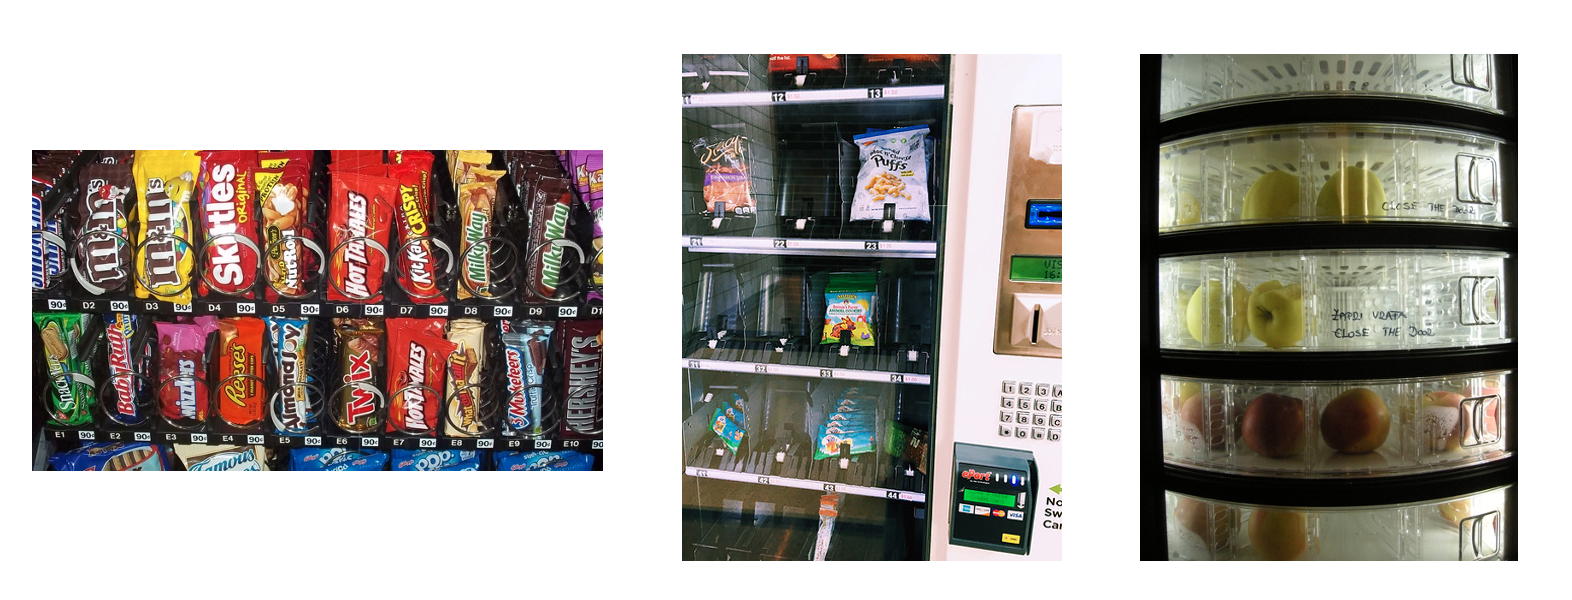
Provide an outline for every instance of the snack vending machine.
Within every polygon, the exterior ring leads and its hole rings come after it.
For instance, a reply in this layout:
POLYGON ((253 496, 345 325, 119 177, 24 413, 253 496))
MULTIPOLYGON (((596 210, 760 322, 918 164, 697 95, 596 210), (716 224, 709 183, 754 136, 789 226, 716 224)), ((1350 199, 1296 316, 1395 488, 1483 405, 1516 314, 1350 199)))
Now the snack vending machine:
POLYGON ((1516 558, 1516 113, 1516 58, 1509 55, 1147 55, 1143 60, 1143 225, 1142 557, 1175 560, 1511 560, 1516 558))
MULTIPOLYGON (((936 396, 947 274, 955 170, 952 159, 973 136, 959 128, 961 101, 976 84, 976 57, 936 55, 772 55, 683 55, 683 388, 681 392, 683 484, 683 557, 692 560, 923 560, 946 539, 931 532, 934 511, 950 507, 948 482, 955 474, 935 435, 952 443, 950 415, 936 396)), ((994 435, 992 446, 967 455, 968 465, 1012 468, 1016 478, 1000 486, 1036 486, 1031 459, 1014 453, 994 435)), ((1007 490, 973 477, 972 493, 1002 502, 1007 490)), ((1003 145, 1010 132, 1003 126, 996 141, 1003 145)))

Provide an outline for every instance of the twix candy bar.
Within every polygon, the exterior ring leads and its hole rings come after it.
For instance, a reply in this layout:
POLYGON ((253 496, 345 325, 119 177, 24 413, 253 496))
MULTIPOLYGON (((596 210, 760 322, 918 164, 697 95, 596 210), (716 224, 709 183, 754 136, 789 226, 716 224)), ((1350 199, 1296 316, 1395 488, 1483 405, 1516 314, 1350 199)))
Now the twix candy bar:
POLYGON ((90 164, 83 167, 79 176, 79 186, 82 196, 76 204, 77 221, 79 225, 77 257, 82 261, 79 281, 85 290, 96 296, 119 289, 129 281, 132 249, 134 245, 131 219, 133 209, 128 198, 135 184, 131 166, 127 164, 90 164))
POLYGON ((458 437, 474 437, 484 432, 486 425, 482 423, 481 399, 479 384, 486 357, 484 341, 485 323, 475 319, 458 319, 451 322, 448 340, 454 344, 454 350, 448 362, 449 378, 445 408, 446 416, 444 430, 446 435, 458 437))
MULTIPOLYGON (((375 386, 376 366, 381 363, 381 338, 384 330, 381 321, 376 319, 335 319, 341 358, 341 384, 353 384, 360 383, 375 386)), ((334 417, 335 423, 344 432, 355 434, 375 433, 382 425, 376 392, 362 385, 348 385, 331 401, 335 403, 334 417)))
POLYGON ((256 252, 245 241, 259 249, 254 172, 258 158, 254 151, 211 151, 203 153, 202 169, 199 181, 201 190, 201 218, 208 243, 202 277, 197 281, 199 294, 206 296, 210 291, 248 299, 254 298, 253 288, 258 278, 256 252))
POLYGON ((141 250, 136 261, 138 279, 137 296, 141 298, 155 297, 159 300, 181 304, 190 304, 194 251, 190 206, 197 175, 200 170, 200 159, 191 151, 136 151, 133 170, 140 197, 138 207, 142 230, 137 242, 141 250))
POLYGON ((233 427, 250 428, 259 425, 265 414, 265 399, 261 365, 264 323, 259 319, 254 317, 237 317, 218 320, 219 333, 216 360, 215 378, 223 382, 218 392, 218 415, 224 421, 233 427))
POLYGON ((389 362, 387 382, 391 394, 387 431, 423 435, 435 433, 441 409, 448 357, 455 352, 456 345, 442 336, 442 319, 388 319, 389 362))
POLYGON ((377 301, 382 297, 383 273, 389 256, 372 248, 367 240, 374 241, 385 249, 388 245, 393 210, 399 195, 397 182, 389 178, 350 172, 332 173, 332 196, 329 214, 329 241, 333 249, 329 265, 328 300, 360 302, 377 301))

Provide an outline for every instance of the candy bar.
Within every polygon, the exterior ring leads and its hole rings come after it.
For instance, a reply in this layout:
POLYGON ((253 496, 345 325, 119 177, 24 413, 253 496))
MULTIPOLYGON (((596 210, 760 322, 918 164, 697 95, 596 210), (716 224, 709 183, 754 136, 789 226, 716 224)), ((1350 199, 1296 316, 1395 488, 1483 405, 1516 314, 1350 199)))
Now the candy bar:
POLYGON ((258 237, 255 189, 256 152, 247 151, 214 151, 204 153, 200 181, 202 222, 207 240, 203 277, 198 280, 198 292, 205 297, 212 290, 227 295, 250 299, 254 297, 252 290, 257 280, 258 237))
POLYGON ((332 301, 352 301, 357 302, 380 301, 382 296, 383 274, 390 255, 387 249, 394 208, 400 195, 398 182, 388 178, 357 173, 339 172, 332 175, 332 200, 329 213, 329 241, 333 249, 330 261, 328 299, 332 301), (381 246, 380 250, 372 246, 372 242, 381 246))
POLYGON ((381 338, 383 331, 380 321, 368 319, 335 319, 341 356, 342 391, 333 400, 335 404, 334 419, 337 426, 346 433, 365 434, 378 431, 382 425, 375 379, 375 366, 381 363, 381 338))
POLYGON ((142 227, 137 243, 136 273, 138 279, 137 296, 188 305, 191 301, 192 268, 196 249, 192 241, 191 203, 197 175, 200 171, 200 159, 190 151, 136 151, 133 173, 140 196, 137 211, 142 227))
POLYGON ((578 439, 599 437, 602 430, 601 383, 601 321, 570 320, 561 323, 562 330, 563 362, 568 373, 564 380, 564 416, 561 422, 561 435, 565 438, 578 439))
POLYGON ((528 321, 516 326, 503 321, 505 333, 501 336, 504 343, 507 402, 503 435, 536 438, 543 437, 549 433, 551 424, 545 422, 545 418, 558 412, 545 406, 544 374, 553 326, 549 323, 528 321))
POLYGON ((79 382, 74 376, 78 374, 91 377, 88 367, 78 357, 85 333, 84 315, 70 313, 38 313, 33 316, 42 341, 49 379, 44 399, 49 424, 69 426, 92 423, 92 411, 94 404, 94 391, 91 385, 79 382))
POLYGON ((481 374, 486 358, 484 339, 485 323, 474 319, 459 319, 451 322, 448 339, 455 346, 452 355, 448 362, 449 377, 445 407, 446 416, 444 428, 445 435, 461 437, 474 437, 484 432, 486 425, 482 423, 483 416, 481 390, 481 374))
POLYGON ((217 319, 212 317, 198 317, 191 323, 156 322, 155 326, 159 337, 158 347, 160 355, 159 366, 160 414, 169 422, 185 428, 192 428, 205 422, 208 414, 208 393, 205 354, 208 335, 217 329, 217 319))
POLYGON ((92 164, 84 166, 78 179, 82 197, 75 205, 77 220, 79 224, 77 254, 79 265, 78 281, 87 292, 97 295, 122 288, 128 281, 133 247, 133 235, 131 219, 132 206, 127 198, 135 185, 130 164, 92 164))
MULTIPOLYGON (((303 433, 314 428, 318 420, 317 411, 312 410, 310 399, 311 391, 304 384, 315 384, 316 380, 309 375, 309 353, 312 324, 310 320, 269 317, 266 321, 271 351, 271 367, 276 379, 281 404, 274 409, 274 429, 280 434, 303 433)), ((317 394, 323 394, 326 390, 319 390, 317 394)))
POLYGON ((266 399, 264 392, 261 361, 264 324, 260 319, 252 317, 240 317, 219 320, 217 367, 214 379, 222 382, 218 395, 218 416, 233 427, 248 428, 258 425, 264 417, 266 399))
POLYGON ((309 198, 309 170, 297 161, 295 164, 273 169, 260 168, 255 171, 256 190, 259 198, 262 232, 269 287, 266 293, 268 300, 275 302, 281 297, 298 298, 308 293, 305 287, 307 275, 317 263, 304 243, 315 236, 306 222, 309 198))
POLYGON ((435 432, 441 409, 447 358, 455 352, 455 345, 442 336, 442 321, 438 319, 389 319, 387 323, 389 348, 388 390, 390 407, 386 431, 423 435, 435 432))

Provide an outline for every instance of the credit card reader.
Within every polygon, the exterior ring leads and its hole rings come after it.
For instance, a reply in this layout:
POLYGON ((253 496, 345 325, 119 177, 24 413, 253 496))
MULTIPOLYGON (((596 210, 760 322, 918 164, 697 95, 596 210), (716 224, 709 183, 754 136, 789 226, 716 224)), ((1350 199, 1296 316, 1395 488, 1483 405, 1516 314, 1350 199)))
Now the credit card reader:
POLYGON ((1030 552, 1038 484, 1036 464, 1031 451, 961 443, 957 442, 955 448, 950 543, 954 545, 1024 555, 1030 552))

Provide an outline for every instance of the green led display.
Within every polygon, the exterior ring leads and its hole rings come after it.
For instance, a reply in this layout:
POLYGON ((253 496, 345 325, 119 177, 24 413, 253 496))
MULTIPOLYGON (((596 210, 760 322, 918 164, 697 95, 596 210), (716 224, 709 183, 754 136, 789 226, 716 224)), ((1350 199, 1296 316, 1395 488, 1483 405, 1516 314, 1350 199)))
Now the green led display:
POLYGON ((1015 281, 1054 283, 1062 283, 1062 256, 1027 256, 1017 255, 1011 257, 1009 279, 1015 281))
POLYGON ((1011 507, 1015 506, 1015 496, 1011 494, 1004 494, 971 489, 963 489, 962 501, 989 504, 1007 507, 1011 507))

